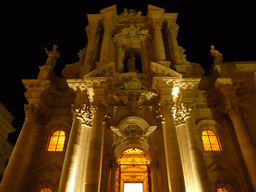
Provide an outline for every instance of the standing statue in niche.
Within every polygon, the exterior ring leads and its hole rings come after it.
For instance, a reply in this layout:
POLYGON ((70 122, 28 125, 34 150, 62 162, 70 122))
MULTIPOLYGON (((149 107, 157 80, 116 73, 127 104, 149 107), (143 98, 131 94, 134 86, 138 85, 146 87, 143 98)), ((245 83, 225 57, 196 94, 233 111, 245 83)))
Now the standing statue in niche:
POLYGON ((135 64, 136 60, 135 56, 134 55, 133 53, 131 56, 127 61, 127 66, 128 72, 136 72, 135 64))
POLYGON ((223 57, 221 53, 219 51, 215 50, 215 49, 214 45, 211 45, 211 48, 210 53, 213 59, 215 64, 223 62, 223 57))
POLYGON ((57 50, 57 45, 53 45, 53 51, 48 51, 46 46, 45 48, 46 53, 48 56, 48 57, 45 65, 54 66, 55 66, 57 60, 60 56, 59 52, 55 51, 57 50))

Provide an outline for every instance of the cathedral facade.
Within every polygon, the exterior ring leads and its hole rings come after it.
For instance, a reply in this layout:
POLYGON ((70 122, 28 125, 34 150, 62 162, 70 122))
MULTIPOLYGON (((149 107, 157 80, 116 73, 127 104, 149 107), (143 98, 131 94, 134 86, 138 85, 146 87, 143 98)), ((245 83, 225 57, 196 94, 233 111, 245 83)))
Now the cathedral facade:
POLYGON ((186 60, 183 47, 178 45, 177 38, 179 27, 176 22, 178 13, 165 13, 164 9, 149 5, 146 17, 139 11, 124 9, 123 14, 117 15, 116 5, 100 10, 100 14, 88 14, 88 24, 86 31, 88 38, 87 46, 79 52, 79 61, 65 67, 62 72, 63 78, 56 77, 53 70, 60 55, 55 44, 51 50, 45 49, 48 57, 45 65, 40 67, 40 71, 37 79, 27 79, 22 82, 27 90, 25 94, 29 104, 25 105, 26 119, 0 186, 1 192, 121 192, 135 191, 140 192, 251 192, 256 190, 256 117, 256 62, 223 62, 222 54, 212 46, 210 50, 214 63, 208 76, 204 76, 204 70, 200 65, 186 60))

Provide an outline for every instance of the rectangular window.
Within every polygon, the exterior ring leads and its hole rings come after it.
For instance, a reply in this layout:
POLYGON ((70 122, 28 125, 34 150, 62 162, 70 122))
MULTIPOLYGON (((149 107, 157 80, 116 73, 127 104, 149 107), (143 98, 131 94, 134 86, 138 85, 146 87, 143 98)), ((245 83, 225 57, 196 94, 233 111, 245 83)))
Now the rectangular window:
POLYGON ((126 182, 128 183, 124 183, 124 192, 143 192, 143 183, 132 183, 128 182, 130 183, 126 182))

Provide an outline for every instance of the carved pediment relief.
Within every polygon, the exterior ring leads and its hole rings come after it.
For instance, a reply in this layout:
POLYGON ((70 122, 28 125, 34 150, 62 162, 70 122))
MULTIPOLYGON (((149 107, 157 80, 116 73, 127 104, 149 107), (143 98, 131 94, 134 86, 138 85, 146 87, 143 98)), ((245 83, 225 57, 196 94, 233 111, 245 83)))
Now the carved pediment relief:
POLYGON ((110 127, 113 132, 114 133, 121 137, 122 137, 125 139, 144 139, 145 135, 146 137, 148 136, 152 133, 154 132, 157 127, 158 126, 151 126, 144 120, 138 117, 132 116, 123 120, 116 126, 110 126, 110 127))

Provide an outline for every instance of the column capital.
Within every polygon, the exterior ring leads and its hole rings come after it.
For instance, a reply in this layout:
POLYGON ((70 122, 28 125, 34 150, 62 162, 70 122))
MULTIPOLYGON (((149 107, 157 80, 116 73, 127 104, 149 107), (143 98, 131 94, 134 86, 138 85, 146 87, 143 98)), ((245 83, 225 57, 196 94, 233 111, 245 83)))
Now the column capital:
POLYGON ((94 116, 95 108, 94 106, 90 105, 83 104, 81 105, 73 105, 72 103, 71 108, 72 112, 74 117, 76 117, 81 119, 83 124, 90 126, 92 126, 92 121, 94 116))
POLYGON ((154 30, 155 29, 159 29, 160 28, 161 30, 162 26, 163 20, 162 22, 161 18, 156 18, 158 19, 153 19, 152 22, 154 30))
POLYGON ((243 102, 241 102, 241 96, 238 92, 241 87, 243 84, 244 80, 238 80, 234 81, 233 79, 229 78, 218 78, 215 83, 214 85, 216 89, 220 91, 220 92, 223 96, 223 98, 222 103, 223 101, 222 107, 224 107, 226 112, 230 114, 230 115, 236 113, 240 112, 240 106, 243 105, 243 102))
POLYGON ((184 124, 186 119, 187 118, 191 116, 192 114, 193 116, 193 109, 194 109, 192 105, 192 104, 185 103, 181 103, 177 102, 174 106, 173 109, 174 107, 173 111, 173 115, 176 127, 178 125, 184 124))

